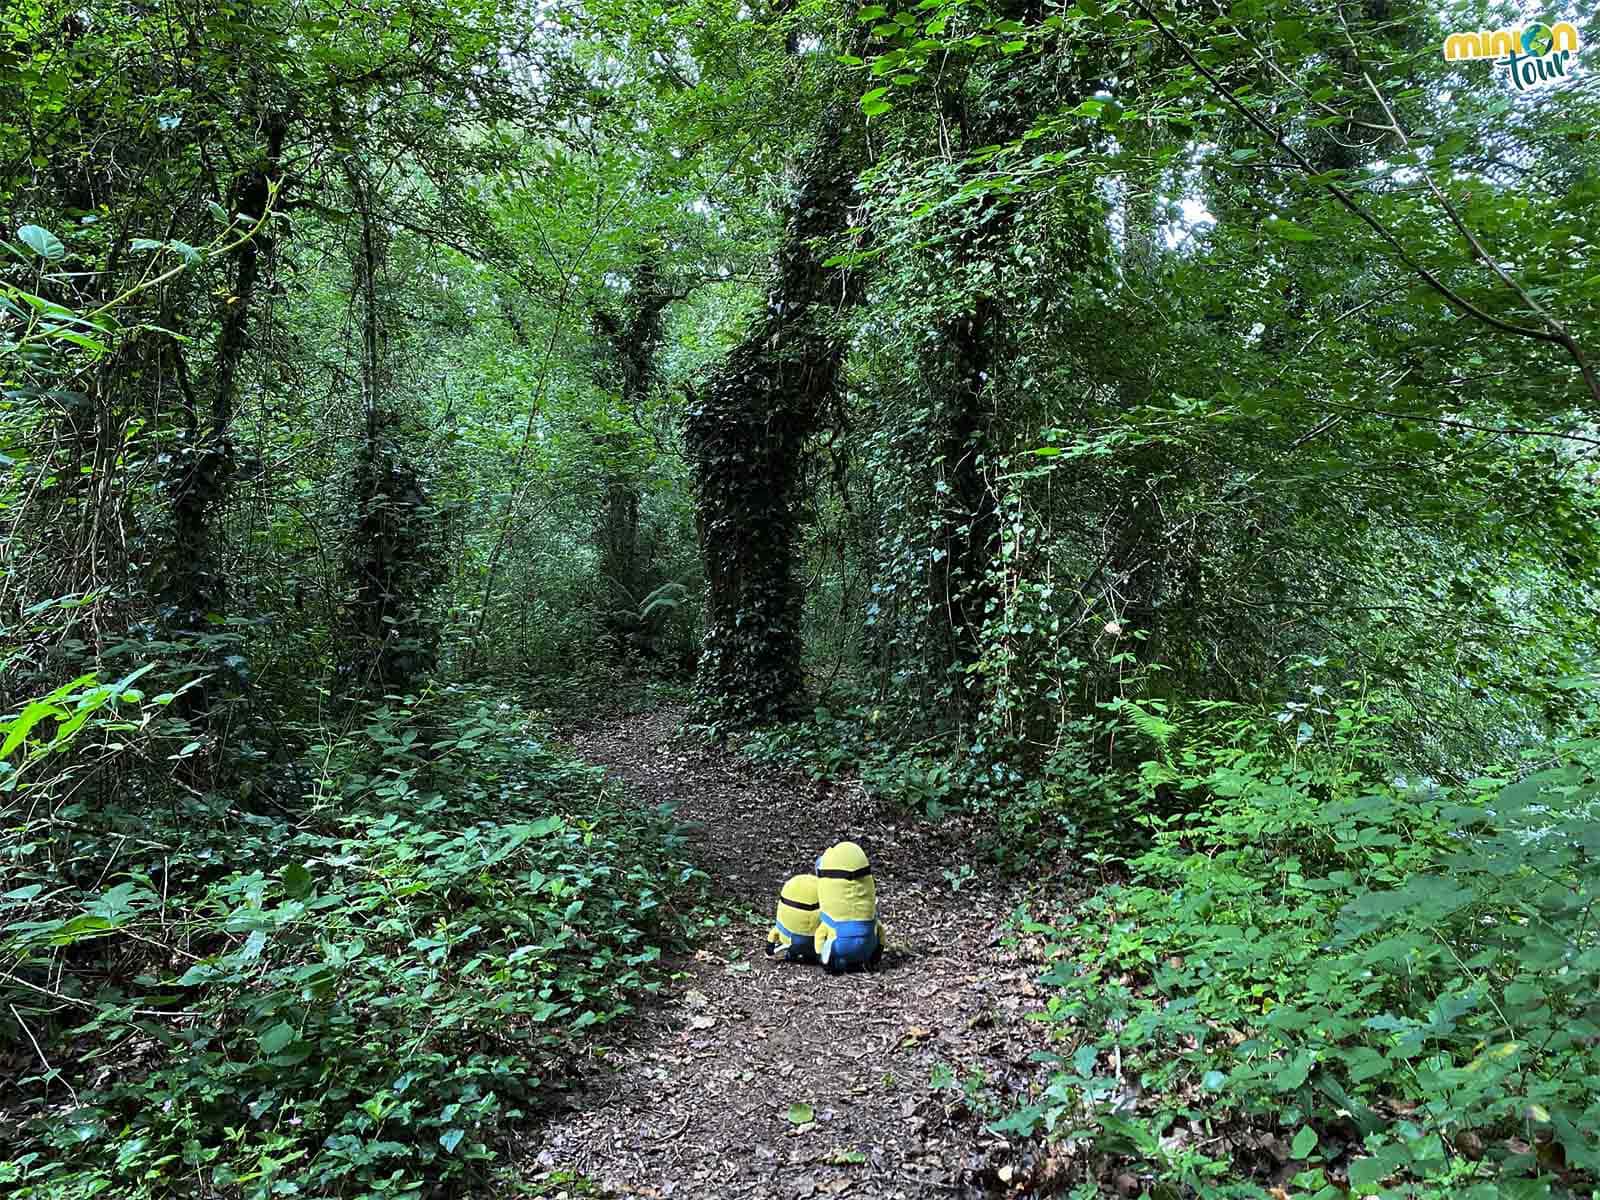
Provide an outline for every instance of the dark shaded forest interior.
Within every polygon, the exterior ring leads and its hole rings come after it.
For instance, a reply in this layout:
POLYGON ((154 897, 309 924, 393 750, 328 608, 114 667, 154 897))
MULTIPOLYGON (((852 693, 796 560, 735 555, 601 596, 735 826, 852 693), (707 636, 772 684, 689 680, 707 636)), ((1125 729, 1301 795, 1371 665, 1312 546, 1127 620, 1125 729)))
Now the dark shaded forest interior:
POLYGON ((1600 525, 1600 98, 1592 11, 1490 0, 743 0, 10 0, 0 5, 0 1196, 40 1200, 317 1197, 1148 1197, 1152 1200, 1577 1200, 1600 1188, 1600 525))

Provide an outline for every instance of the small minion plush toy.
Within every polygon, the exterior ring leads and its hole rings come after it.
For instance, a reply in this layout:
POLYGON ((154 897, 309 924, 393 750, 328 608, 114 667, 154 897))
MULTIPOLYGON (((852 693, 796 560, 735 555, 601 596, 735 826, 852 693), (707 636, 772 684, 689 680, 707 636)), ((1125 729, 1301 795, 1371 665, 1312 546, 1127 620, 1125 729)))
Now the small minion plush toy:
POLYGON ((815 935, 816 956, 832 975, 857 966, 876 966, 882 955, 883 929, 877 918, 875 885, 866 853, 855 842, 836 843, 816 860, 819 912, 815 935))
POLYGON ((781 889, 773 928, 768 933, 766 951, 768 957, 776 954, 788 961, 817 962, 814 939, 818 924, 818 880, 813 874, 793 875, 781 889))

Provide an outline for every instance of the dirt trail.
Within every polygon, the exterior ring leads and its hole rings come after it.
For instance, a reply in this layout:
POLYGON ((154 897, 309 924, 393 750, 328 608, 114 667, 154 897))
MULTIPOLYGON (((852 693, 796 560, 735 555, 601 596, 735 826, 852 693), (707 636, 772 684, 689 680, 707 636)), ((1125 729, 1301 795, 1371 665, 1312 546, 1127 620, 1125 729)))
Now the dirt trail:
POLYGON ((974 861, 963 833, 900 820, 879 810, 854 787, 821 787, 808 779, 763 773, 739 758, 673 741, 678 713, 664 712, 621 720, 574 736, 577 753, 612 770, 640 804, 675 803, 679 818, 694 824, 694 848, 730 921, 709 932, 668 993, 636 1020, 627 1036, 544 1131, 530 1174, 550 1181, 572 1171, 620 1197, 899 1197, 1015 1195, 1030 1172, 1033 1153, 984 1128, 1003 1108, 1018 1105, 1044 1069, 1028 1056, 1047 1045, 1046 1026, 1026 1019, 1045 999, 1034 984, 1040 965, 1001 941, 1022 893, 974 861), (884 964, 876 973, 829 977, 818 967, 772 962, 761 949, 777 892, 786 876, 806 869, 820 849, 847 836, 861 843, 871 857, 889 942, 884 964))

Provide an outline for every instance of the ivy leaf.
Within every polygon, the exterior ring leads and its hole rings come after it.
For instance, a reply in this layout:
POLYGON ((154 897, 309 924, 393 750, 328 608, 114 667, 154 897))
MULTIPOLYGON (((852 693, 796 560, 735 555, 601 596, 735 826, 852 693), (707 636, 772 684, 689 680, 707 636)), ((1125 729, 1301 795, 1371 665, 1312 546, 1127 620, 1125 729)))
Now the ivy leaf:
POLYGON ((439 1135, 439 1143, 447 1153, 453 1153, 464 1137, 464 1130, 457 1128, 452 1128, 439 1135))
POLYGON ((1014 1132, 1025 1136, 1031 1134, 1044 1117, 1045 1105, 1034 1105, 1025 1107, 999 1121, 991 1123, 987 1127, 990 1131, 998 1133, 1014 1132))
POLYGON ((790 1123, 798 1126, 811 1122, 814 1118, 814 1110, 811 1105, 802 1103, 795 1103, 790 1106, 787 1116, 790 1123))
POLYGON ((66 248, 59 238, 48 230, 40 226, 30 224, 21 226, 18 231, 19 238, 38 255, 52 262, 59 261, 65 257, 66 248))
POLYGON ((1303 1126, 1296 1135, 1291 1145, 1291 1152, 1294 1158, 1305 1159, 1317 1145, 1318 1137, 1314 1129, 1309 1126, 1303 1126))
POLYGON ((1390 1166, 1380 1157, 1367 1157, 1353 1160, 1349 1165, 1348 1171, 1349 1181, 1352 1188, 1360 1188, 1369 1187, 1377 1184, 1390 1173, 1390 1166))

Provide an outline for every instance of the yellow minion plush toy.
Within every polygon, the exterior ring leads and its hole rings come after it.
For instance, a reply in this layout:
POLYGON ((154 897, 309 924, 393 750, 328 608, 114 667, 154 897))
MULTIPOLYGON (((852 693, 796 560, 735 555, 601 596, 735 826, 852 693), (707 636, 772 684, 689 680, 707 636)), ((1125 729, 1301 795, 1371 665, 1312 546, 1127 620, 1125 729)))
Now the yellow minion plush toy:
POLYGON ((832 975, 850 968, 875 966, 882 956, 883 929, 877 918, 875 883, 866 854, 857 843, 846 841, 832 846, 816 860, 816 870, 819 910, 814 942, 817 957, 832 975))
POLYGON ((813 874, 792 876, 781 889, 774 924, 767 937, 766 953, 769 957, 776 954, 788 961, 817 962, 814 941, 818 920, 818 880, 813 874))

